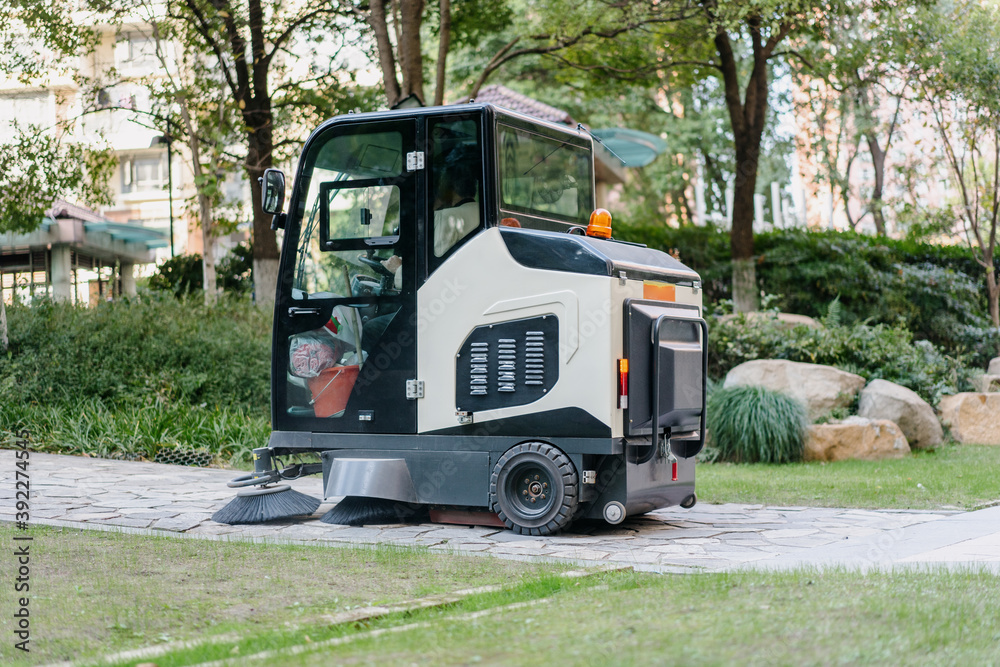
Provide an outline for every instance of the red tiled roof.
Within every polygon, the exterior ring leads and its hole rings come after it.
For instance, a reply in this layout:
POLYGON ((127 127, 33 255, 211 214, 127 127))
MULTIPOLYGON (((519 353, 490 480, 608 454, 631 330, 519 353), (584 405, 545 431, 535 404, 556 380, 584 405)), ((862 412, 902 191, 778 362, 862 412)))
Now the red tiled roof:
POLYGON ((96 212, 81 206, 75 205, 60 199, 56 199, 53 203, 52 207, 47 211, 47 216, 54 219, 61 218, 69 218, 81 220, 88 222, 108 222, 108 219, 96 212))
POLYGON ((481 89, 475 99, 476 102, 489 103, 544 120, 551 122, 573 126, 577 124, 567 112, 551 106, 514 91, 501 85, 493 84, 481 89))

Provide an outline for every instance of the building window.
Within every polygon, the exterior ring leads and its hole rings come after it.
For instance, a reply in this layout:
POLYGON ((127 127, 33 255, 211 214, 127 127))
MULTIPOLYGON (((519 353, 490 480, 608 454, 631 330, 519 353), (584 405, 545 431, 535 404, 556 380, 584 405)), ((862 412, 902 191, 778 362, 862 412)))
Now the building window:
POLYGON ((166 153, 156 155, 124 157, 121 161, 122 189, 123 194, 131 193, 161 191, 167 187, 168 181, 166 153))
POLYGON ((52 125, 55 121, 54 106, 48 92, 39 93, 7 95, 0 96, 0 139, 7 142, 15 137, 14 125, 15 121, 23 132, 31 124, 46 126, 52 125))
POLYGON ((158 62, 156 54, 156 42, 153 38, 140 34, 130 34, 119 38, 115 49, 116 66, 120 69, 146 69, 156 67, 158 62))

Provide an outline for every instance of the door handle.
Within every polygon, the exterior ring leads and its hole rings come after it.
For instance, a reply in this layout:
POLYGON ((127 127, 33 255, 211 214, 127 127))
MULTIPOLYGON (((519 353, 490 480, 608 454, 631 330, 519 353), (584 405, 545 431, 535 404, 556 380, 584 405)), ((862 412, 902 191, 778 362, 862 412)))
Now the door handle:
POLYGON ((321 312, 319 308, 312 308, 290 307, 287 312, 290 317, 294 317, 298 315, 317 315, 321 312))

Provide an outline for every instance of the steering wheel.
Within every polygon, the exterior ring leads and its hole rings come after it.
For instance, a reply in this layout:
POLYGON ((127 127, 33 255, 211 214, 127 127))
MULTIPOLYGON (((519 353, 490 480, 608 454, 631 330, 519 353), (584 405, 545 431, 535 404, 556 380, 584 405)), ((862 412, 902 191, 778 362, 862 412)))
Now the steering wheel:
POLYGON ((366 255, 359 255, 358 260, 367 266, 371 268, 378 274, 384 278, 394 279, 394 273, 390 271, 378 260, 366 255))

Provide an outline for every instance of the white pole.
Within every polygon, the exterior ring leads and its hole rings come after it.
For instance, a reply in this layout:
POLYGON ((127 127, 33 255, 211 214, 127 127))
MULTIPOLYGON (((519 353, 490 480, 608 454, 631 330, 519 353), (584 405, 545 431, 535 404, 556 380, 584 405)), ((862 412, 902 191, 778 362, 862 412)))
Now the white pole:
POLYGON ((827 211, 827 225, 829 229, 835 229, 834 220, 834 195, 832 185, 830 190, 827 194, 827 203, 826 207, 827 211))
POLYGON ((732 225, 734 197, 734 187, 732 184, 728 184, 725 191, 726 211, 726 215, 725 219, 730 229, 732 225))
POLYGON ((697 165, 697 182, 695 186, 696 212, 696 217, 695 224, 701 226, 705 226, 707 222, 705 196, 705 189, 703 167, 700 160, 697 165))
POLYGON ((782 221, 781 204, 780 187, 777 182, 771 182, 771 198, 772 208, 773 224, 775 228, 779 228, 783 226, 782 221))

